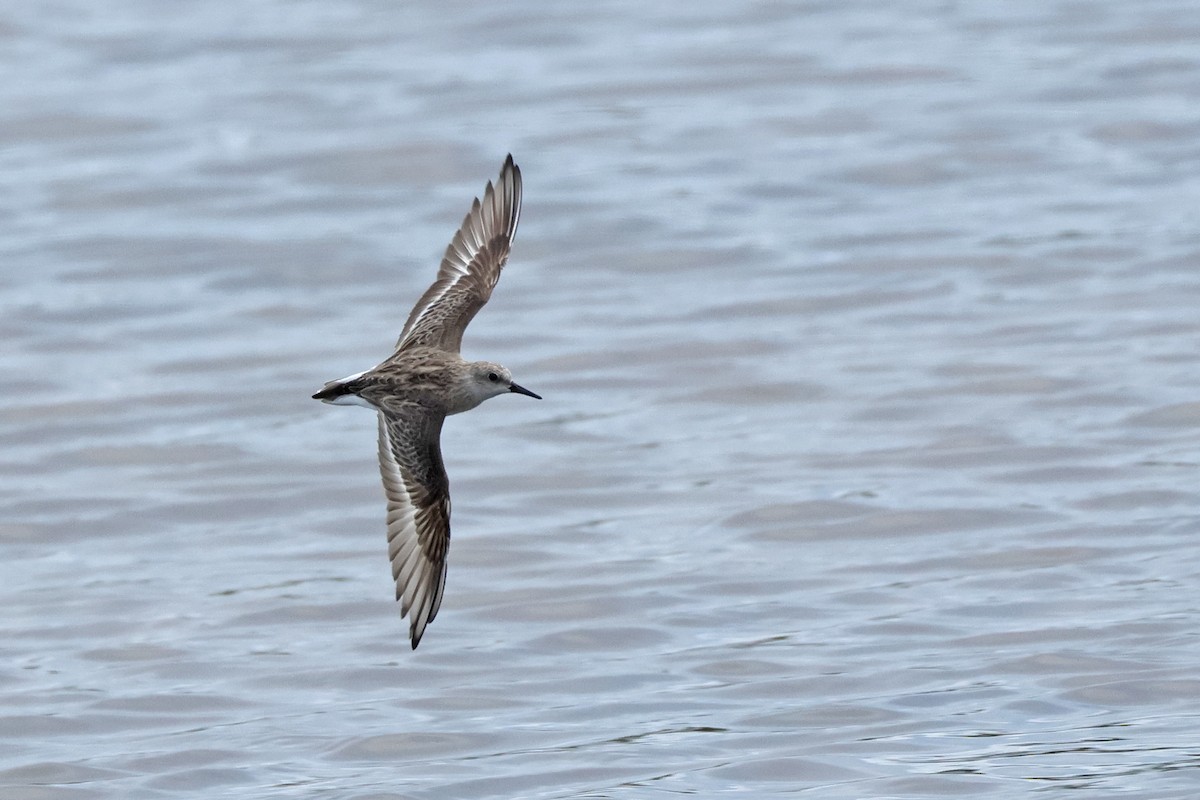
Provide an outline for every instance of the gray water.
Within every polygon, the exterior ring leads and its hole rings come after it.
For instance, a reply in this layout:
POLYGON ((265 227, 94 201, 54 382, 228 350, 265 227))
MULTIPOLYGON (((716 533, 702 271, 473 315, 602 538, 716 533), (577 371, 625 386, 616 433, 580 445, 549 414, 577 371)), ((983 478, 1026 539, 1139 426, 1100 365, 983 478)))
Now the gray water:
POLYGON ((1200 783, 1200 233, 1200 9, 1192 2, 617 3, 145 2, 62 0, 0 9, 0 678, 0 798, 508 798, 1048 796, 1194 798, 1200 783), (322 383, 382 359, 468 205, 511 150, 524 170, 526 203, 513 257, 493 300, 468 331, 465 354, 502 361, 545 401, 503 396, 448 422, 443 443, 455 497, 454 537, 444 606, 415 653, 392 597, 371 414, 309 400, 322 383))

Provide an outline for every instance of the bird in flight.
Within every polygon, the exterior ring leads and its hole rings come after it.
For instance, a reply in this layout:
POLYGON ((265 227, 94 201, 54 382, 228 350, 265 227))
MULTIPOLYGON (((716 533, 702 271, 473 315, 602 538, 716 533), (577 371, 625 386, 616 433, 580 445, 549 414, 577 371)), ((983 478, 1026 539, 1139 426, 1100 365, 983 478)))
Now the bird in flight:
POLYGON ((464 360, 459 353, 464 329, 490 297, 507 260, 518 223, 522 194, 521 172, 509 154, 494 185, 488 182, 481 200, 477 198, 444 253, 436 280, 414 305, 391 356, 369 370, 326 383, 313 397, 330 404, 366 406, 378 412, 380 470, 387 502, 388 551, 402 614, 409 617, 411 645, 415 649, 440 608, 446 577, 451 507, 448 479, 441 454, 440 436, 445 416, 466 411, 499 394, 513 393, 542 398, 514 382, 510 370, 493 362, 464 360))

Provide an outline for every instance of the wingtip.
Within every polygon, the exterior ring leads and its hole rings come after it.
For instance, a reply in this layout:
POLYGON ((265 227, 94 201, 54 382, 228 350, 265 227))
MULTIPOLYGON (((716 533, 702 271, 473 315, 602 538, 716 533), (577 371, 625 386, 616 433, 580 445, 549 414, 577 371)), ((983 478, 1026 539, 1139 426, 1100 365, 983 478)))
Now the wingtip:
POLYGON ((508 153, 502 166, 501 175, 507 172, 510 172, 519 177, 520 175, 520 168, 515 162, 512 154, 508 153))
POLYGON ((425 625, 421 625, 418 629, 415 619, 410 627, 411 650, 415 650, 424 636, 425 625))

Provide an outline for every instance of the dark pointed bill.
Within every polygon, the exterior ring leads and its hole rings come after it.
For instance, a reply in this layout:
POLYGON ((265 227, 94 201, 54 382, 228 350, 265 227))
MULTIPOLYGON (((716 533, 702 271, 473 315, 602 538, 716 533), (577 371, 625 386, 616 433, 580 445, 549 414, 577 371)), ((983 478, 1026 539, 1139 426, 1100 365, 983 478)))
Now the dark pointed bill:
POLYGON ((540 400, 542 397, 527 389, 515 383, 512 383, 509 388, 510 393, 516 393, 532 397, 540 400))

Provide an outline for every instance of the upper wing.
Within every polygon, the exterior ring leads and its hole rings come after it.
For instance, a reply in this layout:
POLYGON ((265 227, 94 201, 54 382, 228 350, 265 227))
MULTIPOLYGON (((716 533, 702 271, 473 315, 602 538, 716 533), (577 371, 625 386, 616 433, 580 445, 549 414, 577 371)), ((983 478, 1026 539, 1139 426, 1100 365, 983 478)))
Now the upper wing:
POLYGON ((519 219, 522 190, 521 173, 510 155, 506 159, 494 188, 489 180, 482 201, 476 199, 445 252, 436 280, 415 305, 397 342, 397 350, 412 346, 428 346, 458 353, 465 327, 488 300, 506 262, 519 219))
POLYGON ((412 649, 416 648, 428 623, 434 620, 441 603, 446 575, 446 557, 450 536, 450 501, 447 478, 441 456, 439 439, 444 416, 429 414, 415 405, 402 409, 411 413, 379 412, 379 448, 380 466, 387 502, 387 532, 393 577, 396 581, 396 599, 402 603, 402 615, 409 615, 412 649))

